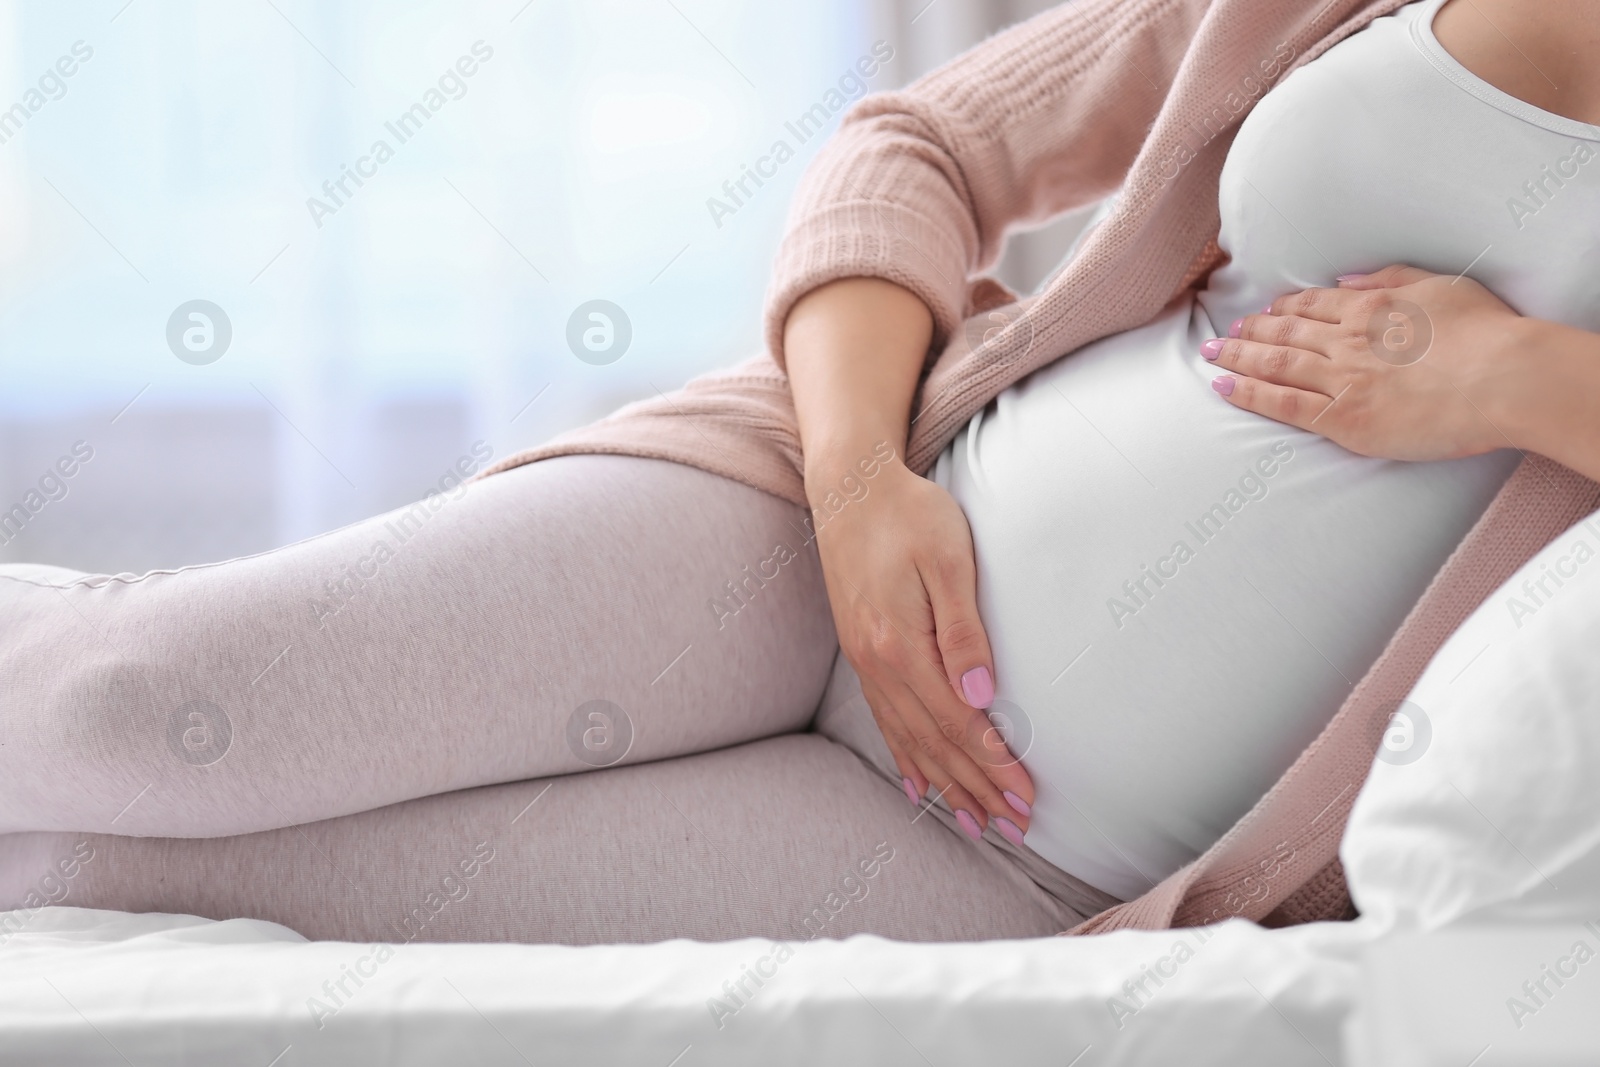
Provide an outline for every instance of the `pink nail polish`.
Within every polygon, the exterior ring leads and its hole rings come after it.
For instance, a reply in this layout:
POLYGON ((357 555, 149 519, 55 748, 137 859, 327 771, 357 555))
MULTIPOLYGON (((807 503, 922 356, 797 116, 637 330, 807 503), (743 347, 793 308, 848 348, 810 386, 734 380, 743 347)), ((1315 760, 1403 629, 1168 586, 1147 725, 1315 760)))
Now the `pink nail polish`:
POLYGON ((963 831, 974 841, 980 840, 982 836, 982 831, 973 816, 965 810, 957 809, 955 814, 958 823, 963 831))
POLYGON ((1229 327, 1228 334, 1229 338, 1239 338, 1241 335, 1242 326, 1244 319, 1241 318, 1234 321, 1229 327))
POLYGON ((1212 380, 1211 384, 1213 389, 1219 394, 1223 396, 1230 396, 1234 390, 1236 379, 1230 376, 1218 376, 1212 380))
POLYGON ((902 779, 903 788, 907 797, 909 802, 915 807, 920 807, 920 799, 916 790, 913 782, 908 776, 902 779))
POLYGON ((1258 314, 1265 315, 1270 315, 1272 312, 1272 306, 1269 302, 1258 314))
POLYGON ((1364 277, 1366 276, 1362 274, 1344 274, 1337 276, 1336 281, 1341 282, 1351 281, 1364 277))
POLYGON ((1214 338, 1203 343, 1200 348, 1201 353, 1206 360, 1210 361, 1215 361, 1219 356, 1224 344, 1223 339, 1218 339, 1214 338))
POLYGON ((995 693, 992 678, 987 667, 979 666, 966 671, 961 677, 962 692, 967 703, 976 709, 987 709, 993 702, 995 693))
POLYGON ((1004 791, 1003 796, 1010 806, 1020 814, 1025 817, 1031 817, 1031 806, 1018 795, 1010 791, 1004 791))
POLYGON ((992 818, 991 825, 1007 840, 1018 847, 1022 847, 1024 835, 1020 829, 1008 819, 996 816, 992 818))

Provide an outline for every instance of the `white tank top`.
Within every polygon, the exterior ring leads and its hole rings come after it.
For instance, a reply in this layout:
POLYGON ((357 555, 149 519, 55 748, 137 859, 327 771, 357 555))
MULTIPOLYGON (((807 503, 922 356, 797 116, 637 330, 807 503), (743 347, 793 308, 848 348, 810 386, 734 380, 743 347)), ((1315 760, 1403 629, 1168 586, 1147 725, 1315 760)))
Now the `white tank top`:
POLYGON ((1425 465, 1361 458, 1319 437, 1228 406, 1207 385, 1217 371, 1197 353, 1200 343, 1280 295, 1395 262, 1476 278, 1522 313, 1600 331, 1600 128, 1544 112, 1486 84, 1445 53, 1430 29, 1441 0, 1421 0, 1377 21, 1289 76, 1244 120, 1220 178, 1221 246, 1233 257, 1203 292, 1146 326, 1094 343, 1022 380, 979 413, 941 456, 932 476, 961 502, 975 534, 981 610, 996 653, 997 713, 1039 790, 1028 845, 1060 868, 1123 900, 1140 894, 1206 849, 1256 802, 1326 724, 1519 459, 1512 451, 1425 465))

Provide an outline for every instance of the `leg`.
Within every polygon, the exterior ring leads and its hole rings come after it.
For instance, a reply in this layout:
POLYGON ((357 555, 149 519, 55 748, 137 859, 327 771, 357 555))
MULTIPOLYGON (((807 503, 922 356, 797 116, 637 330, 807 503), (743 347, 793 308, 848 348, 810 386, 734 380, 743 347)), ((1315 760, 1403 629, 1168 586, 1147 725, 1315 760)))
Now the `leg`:
POLYGON ((626 457, 579 456, 531 464, 403 510, 258 556, 148 575, 62 577, 19 568, 0 572, 0 832, 54 830, 176 837, 235 835, 325 819, 441 792, 676 756, 804 728, 816 707, 837 648, 814 547, 806 543, 802 508, 688 466, 626 457))
POLYGON ((964 940, 1051 935, 1081 918, 993 850, 978 847, 930 815, 912 810, 899 790, 846 748, 814 734, 803 733, 645 765, 467 790, 312 824, 223 839, 165 839, 56 833, 0 836, 1 909, 20 906, 29 888, 73 906, 264 919, 282 923, 313 939, 383 942, 478 940, 581 944, 751 937, 797 940, 867 932, 905 940, 964 940), (72 877, 43 878, 52 858, 79 855, 72 877))

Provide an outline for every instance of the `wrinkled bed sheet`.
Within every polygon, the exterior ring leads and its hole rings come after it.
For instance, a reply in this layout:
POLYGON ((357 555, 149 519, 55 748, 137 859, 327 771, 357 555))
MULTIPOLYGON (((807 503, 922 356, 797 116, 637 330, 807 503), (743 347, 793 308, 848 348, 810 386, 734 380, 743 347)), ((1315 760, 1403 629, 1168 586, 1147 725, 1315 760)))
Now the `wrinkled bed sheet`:
POLYGON ((1361 924, 1328 924, 1272 932, 1235 920, 1208 931, 1127 932, 1096 938, 931 945, 860 938, 775 945, 755 940, 581 947, 411 943, 379 961, 375 946, 305 941, 284 927, 253 921, 117 913, 63 907, 41 909, 0 947, 0 1064, 246 1064, 279 1067, 329 1064, 636 1064, 653 1067, 735 1064, 952 1065, 991 1062, 998 1053, 1009 1067, 1145 1064, 1318 1064, 1341 1063, 1341 1027, 1360 985, 1361 924), (771 973, 735 1002, 735 984, 748 970, 771 973))

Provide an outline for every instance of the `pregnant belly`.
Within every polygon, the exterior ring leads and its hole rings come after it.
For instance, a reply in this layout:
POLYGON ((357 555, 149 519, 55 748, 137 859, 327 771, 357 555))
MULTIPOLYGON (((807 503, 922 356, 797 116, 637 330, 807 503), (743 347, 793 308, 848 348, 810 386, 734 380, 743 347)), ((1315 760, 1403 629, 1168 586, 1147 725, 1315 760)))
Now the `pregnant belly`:
POLYGON ((1123 900, 1138 895, 1201 853, 1252 806, 1326 724, 1515 465, 1515 452, 1426 464, 1369 460, 1316 436, 1228 406, 1207 387, 1215 369, 1198 355, 1199 342, 1216 335, 1202 308, 1192 303, 1173 308, 1152 324, 1099 342, 1029 376, 982 411, 941 456, 932 476, 961 502, 972 529, 978 562, 980 607, 996 655, 996 715, 1039 789, 1028 844, 1062 869, 1123 900))

